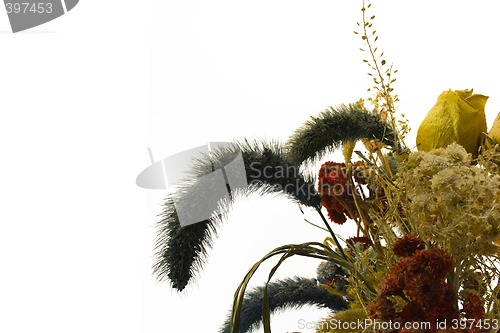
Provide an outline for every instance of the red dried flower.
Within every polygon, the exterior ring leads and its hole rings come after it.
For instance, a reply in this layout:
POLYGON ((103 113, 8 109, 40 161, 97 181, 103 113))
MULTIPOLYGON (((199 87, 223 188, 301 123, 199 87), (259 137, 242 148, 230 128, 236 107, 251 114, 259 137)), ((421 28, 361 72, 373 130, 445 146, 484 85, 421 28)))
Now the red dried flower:
POLYGON ((407 257, 413 255, 417 250, 421 250, 425 249, 425 244, 419 237, 412 233, 406 233, 403 237, 396 240, 393 246, 393 253, 399 257, 407 257))
POLYGON ((349 184, 348 179, 346 176, 345 163, 327 162, 321 166, 318 177, 318 190, 321 195, 321 203, 327 210, 329 219, 338 224, 346 222, 347 218, 351 218, 348 211, 337 198, 344 198, 348 197, 349 189, 348 191, 349 184))
POLYGON ((393 320, 396 316, 396 312, 394 308, 393 304, 390 299, 386 298, 377 299, 375 303, 368 307, 368 311, 371 317, 375 319, 379 319, 383 321, 388 321, 393 320))
POLYGON ((425 313, 423 308, 414 302, 409 302, 403 309, 401 313, 400 312, 400 317, 402 322, 412 322, 421 321, 426 317, 426 313, 425 313))
POLYGON ((477 295, 473 293, 469 293, 466 297, 463 303, 463 311, 465 312, 465 316, 469 319, 479 320, 484 319, 485 312, 484 309, 483 303, 480 297, 477 295))
MULTIPOLYGON (((426 310, 426 315, 425 320, 436 323, 441 322, 452 323, 454 319, 459 319, 459 313, 455 307, 455 302, 448 302, 442 301, 440 302, 436 302, 433 306, 426 310)), ((451 285, 450 288, 451 290, 451 285)))
POLYGON ((413 276, 407 282, 405 286, 405 290, 410 299, 424 309, 431 307, 437 301, 441 300, 444 293, 445 283, 437 283, 434 279, 424 275, 419 274, 413 276))
POLYGON ((351 218, 349 214, 342 205, 336 198, 331 196, 327 194, 323 194, 321 197, 321 202, 322 206, 326 208, 330 220, 338 224, 342 224, 347 221, 347 218, 351 218))
MULTIPOLYGON (((405 322, 424 321, 429 322, 434 326, 436 322, 446 320, 450 322, 460 316, 454 305, 456 301, 456 295, 451 286, 446 282, 445 278, 452 270, 452 261, 450 256, 444 251, 440 249, 423 250, 423 242, 413 235, 408 235, 395 242, 396 250, 402 257, 379 286, 379 293, 369 308, 369 313, 372 319, 391 320, 395 322, 405 322), (406 303, 400 312, 396 312, 392 299, 393 296, 400 296, 406 303)), ((432 327, 431 331, 435 331, 437 327, 432 327)))
POLYGON ((412 257, 411 255, 413 269, 415 269, 437 280, 445 278, 453 269, 453 263, 451 258, 443 249, 434 248, 426 251, 417 251, 412 257))
POLYGON ((327 209, 329 218, 334 222, 340 224, 346 222, 347 218, 351 218, 349 211, 353 212, 357 210, 353 197, 356 191, 351 176, 351 174, 357 184, 367 184, 362 171, 362 167, 366 165, 364 161, 359 161, 352 164, 348 167, 344 163, 330 162, 324 162, 319 171, 318 178, 318 191, 321 196, 321 204, 327 209))
POLYGON ((333 162, 329 161, 324 163, 321 167, 319 173, 319 186, 322 193, 326 190, 330 195, 333 195, 332 190, 338 193, 342 191, 342 187, 347 185, 347 172, 345 169, 345 163, 341 163, 333 162))

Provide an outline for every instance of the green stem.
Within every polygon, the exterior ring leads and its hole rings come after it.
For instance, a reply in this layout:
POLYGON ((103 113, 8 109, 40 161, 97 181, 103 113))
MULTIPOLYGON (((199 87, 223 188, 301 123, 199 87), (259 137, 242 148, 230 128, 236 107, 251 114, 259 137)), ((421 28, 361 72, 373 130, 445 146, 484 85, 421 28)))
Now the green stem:
MULTIPOLYGON (((367 26, 370 24, 366 20, 366 12, 364 9, 363 14, 363 27, 364 37, 369 49, 370 55, 375 66, 375 69, 380 80, 380 84, 382 89, 383 96, 386 100, 389 113, 392 113, 394 109, 393 102, 389 92, 389 87, 390 86, 386 85, 384 77, 381 72, 375 53, 373 49, 372 44, 369 40, 370 36, 368 35, 367 26)), ((365 1, 363 1, 363 8, 365 8, 365 1)))
POLYGON ((323 221, 331 236, 339 250, 339 251, 343 258, 347 261, 349 261, 343 250, 343 249, 334 233, 325 217, 321 211, 321 209, 320 207, 316 208, 316 209, 323 221))
POLYGON ((305 222, 311 225, 324 231, 328 231, 327 229, 315 224, 315 223, 312 222, 306 219, 304 219, 305 222))

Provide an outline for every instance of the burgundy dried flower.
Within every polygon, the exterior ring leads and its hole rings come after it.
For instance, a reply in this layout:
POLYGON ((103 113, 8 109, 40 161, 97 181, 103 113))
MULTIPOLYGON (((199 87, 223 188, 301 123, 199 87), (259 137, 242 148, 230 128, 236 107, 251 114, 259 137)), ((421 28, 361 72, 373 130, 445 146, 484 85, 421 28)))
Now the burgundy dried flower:
POLYGON ((444 251, 440 249, 423 250, 423 242, 414 235, 409 234, 396 241, 395 250, 401 258, 382 282, 379 287, 379 293, 369 308, 369 313, 372 319, 389 320, 400 323, 420 321, 432 323, 431 332, 437 331, 436 323, 444 320, 448 322, 459 317, 458 310, 453 306, 456 302, 456 295, 451 286, 447 283, 445 278, 453 269, 451 257, 444 251), (392 297, 400 296, 405 305, 398 313, 392 301, 392 297))
POLYGON ((327 209, 330 220, 338 224, 342 224, 346 222, 347 218, 351 218, 349 211, 353 212, 357 210, 353 196, 356 193, 355 184, 366 184, 362 170, 363 166, 367 167, 365 161, 359 161, 347 166, 343 163, 340 163, 328 161, 321 166, 318 175, 318 191, 321 196, 321 204, 327 209), (351 174, 354 181, 351 178, 351 174))
POLYGON ((442 296, 444 293, 445 283, 438 283, 433 279, 426 276, 422 276, 422 273, 411 277, 407 283, 405 287, 405 291, 409 298, 414 302, 420 307, 424 309, 432 307, 434 302, 443 298, 442 296))
POLYGON ((466 297, 463 303, 463 311, 465 312, 465 316, 469 319, 479 320, 484 319, 485 312, 484 309, 483 303, 480 297, 477 295, 473 293, 469 293, 466 297))
POLYGON ((348 211, 337 198, 345 197, 349 191, 348 190, 349 182, 346 176, 345 163, 327 162, 321 166, 318 176, 318 190, 321 195, 321 203, 327 210, 329 219, 338 224, 342 224, 346 222, 347 218, 351 218, 348 211))
POLYGON ((425 244, 419 237, 412 233, 406 233, 403 237, 396 240, 393 246, 393 251, 396 256, 401 257, 407 257, 412 255, 418 250, 425 250, 425 244))
POLYGON ((453 263, 451 258, 443 249, 434 248, 426 251, 418 251, 411 257, 413 266, 413 268, 424 273, 437 280, 445 278, 453 269, 453 263))
POLYGON ((338 224, 342 224, 346 222, 348 217, 350 218, 349 214, 338 200, 331 196, 327 194, 323 194, 321 197, 321 202, 322 206, 326 208, 330 220, 338 224))

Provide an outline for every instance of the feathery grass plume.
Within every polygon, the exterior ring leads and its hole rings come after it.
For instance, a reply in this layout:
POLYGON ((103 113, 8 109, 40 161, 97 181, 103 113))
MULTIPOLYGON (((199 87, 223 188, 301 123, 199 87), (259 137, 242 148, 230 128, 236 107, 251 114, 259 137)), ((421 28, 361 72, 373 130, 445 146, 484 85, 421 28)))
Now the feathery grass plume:
MULTIPOLYGON (((270 310, 273 312, 300 308, 305 305, 312 306, 316 306, 320 308, 328 308, 334 311, 342 310, 347 308, 347 303, 342 297, 329 293, 326 289, 318 285, 315 279, 300 277, 295 277, 274 281, 268 284, 268 291, 270 310)), ((240 333, 246 333, 258 328, 262 320, 262 299, 264 291, 264 286, 255 288, 246 294, 243 301, 243 305, 241 314, 240 333)), ((231 333, 231 313, 219 331, 219 333, 231 333)))
POLYGON ((249 142, 246 140, 238 143, 242 153, 247 173, 247 180, 250 185, 248 189, 251 192, 257 192, 263 194, 275 193, 284 194, 294 201, 309 207, 317 208, 321 207, 321 198, 317 192, 315 183, 307 180, 300 169, 300 164, 295 163, 289 157, 283 144, 276 142, 249 142))
POLYGON ((157 228, 157 236, 155 245, 156 259, 153 270, 159 280, 169 280, 173 288, 182 291, 196 274, 200 271, 206 259, 208 250, 217 234, 218 225, 223 222, 234 200, 255 193, 262 195, 271 194, 282 194, 294 201, 310 207, 320 207, 320 198, 317 194, 314 183, 306 181, 299 171, 299 167, 288 161, 280 144, 276 142, 253 142, 243 141, 232 145, 220 148, 196 160, 185 181, 179 184, 175 192, 167 196, 157 228), (227 177, 237 178, 243 176, 249 185, 238 188, 231 188, 226 184, 229 194, 217 202, 213 200, 208 207, 213 212, 211 216, 206 216, 207 204, 207 194, 220 192, 219 184, 214 178, 205 176, 228 166, 240 153, 245 167, 240 170, 231 169, 231 173, 226 175, 226 182, 232 183, 227 177), (183 227, 179 218, 179 211, 193 218, 204 216, 204 218, 195 219, 201 221, 183 227), (242 171, 245 175, 237 174, 242 171))
POLYGON ((380 115, 359 107, 354 104, 347 105, 340 105, 336 108, 331 107, 305 123, 291 136, 287 144, 291 158, 295 163, 300 164, 305 161, 313 162, 320 159, 326 154, 333 151, 338 148, 344 143, 365 139, 371 140, 376 139, 389 146, 395 147, 399 145, 395 140, 395 136, 388 123, 382 119, 380 115))
POLYGON ((346 269, 332 262, 328 261, 324 261, 319 264, 317 270, 316 269, 318 283, 334 288, 336 294, 343 295, 347 295, 348 281, 348 273, 346 269))
POLYGON ((152 268, 159 281, 169 279, 172 288, 182 291, 186 286, 196 272, 200 270, 207 253, 207 248, 210 248, 212 244, 211 240, 215 233, 215 225, 208 219, 198 223, 182 227, 175 209, 174 199, 172 196, 168 196, 165 201, 161 215, 162 219, 158 222, 157 229, 157 236, 155 244, 156 262, 152 268))

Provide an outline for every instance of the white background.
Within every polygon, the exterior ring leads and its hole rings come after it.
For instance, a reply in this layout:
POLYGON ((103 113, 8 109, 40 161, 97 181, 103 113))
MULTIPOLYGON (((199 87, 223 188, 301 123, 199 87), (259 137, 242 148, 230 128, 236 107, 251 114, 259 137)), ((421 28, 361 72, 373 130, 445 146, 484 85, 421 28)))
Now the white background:
MULTIPOLYGON (((163 192, 143 190, 135 185, 135 176, 150 164, 146 148, 151 146, 156 160, 211 141, 248 137, 284 139, 307 118, 329 106, 364 98, 370 84, 359 38, 352 33, 361 17, 361 1, 249 1, 82 1, 63 17, 23 33, 11 34, 6 13, 0 9, 0 145, 1 149, 0 176, 0 265, 0 332, 216 332, 230 307, 233 293, 249 266, 274 247, 282 244, 324 239, 325 234, 306 226, 297 207, 282 199, 255 198, 238 204, 221 232, 202 275, 182 294, 172 291, 166 283, 157 283, 151 273, 154 232, 163 192)), ((375 26, 380 36, 379 46, 399 71, 395 87, 401 99, 398 109, 410 118, 414 131, 407 141, 412 147, 417 126, 443 90, 473 88, 476 92, 491 96, 486 109, 489 126, 500 109, 497 1, 392 1, 374 2, 375 26)), ((272 324, 276 332, 313 331, 299 328, 299 320, 313 321, 328 312, 307 309, 276 317, 272 324)), ((292 260, 278 271, 278 276, 300 275, 313 277, 317 262, 310 260, 292 260)), ((264 267, 253 283, 261 284, 269 267, 264 267)), ((308 218, 318 220, 309 211, 308 218)))

